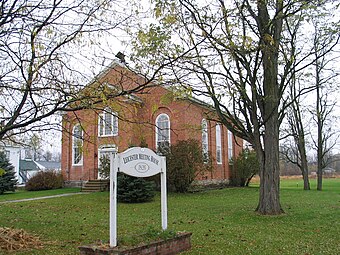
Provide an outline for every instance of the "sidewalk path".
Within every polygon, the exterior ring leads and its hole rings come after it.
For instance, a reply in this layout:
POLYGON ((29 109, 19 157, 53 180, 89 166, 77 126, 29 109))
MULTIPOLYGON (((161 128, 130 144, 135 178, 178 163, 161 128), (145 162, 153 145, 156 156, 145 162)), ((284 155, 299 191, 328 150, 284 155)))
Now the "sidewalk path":
POLYGON ((75 195, 90 194, 86 192, 78 192, 76 193, 70 193, 62 194, 47 196, 32 198, 23 199, 15 200, 1 201, 0 204, 9 203, 23 202, 28 201, 38 200, 52 198, 68 196, 75 195))

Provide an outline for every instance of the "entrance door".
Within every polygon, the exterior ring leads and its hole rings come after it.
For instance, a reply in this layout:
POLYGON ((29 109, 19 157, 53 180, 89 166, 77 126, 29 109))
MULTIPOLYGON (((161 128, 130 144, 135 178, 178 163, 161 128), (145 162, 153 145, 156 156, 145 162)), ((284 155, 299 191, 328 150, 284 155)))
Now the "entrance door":
POLYGON ((101 146, 98 150, 98 179, 109 179, 110 175, 110 152, 107 151, 107 149, 112 148, 116 150, 117 152, 117 148, 116 145, 104 145, 106 146, 101 146))

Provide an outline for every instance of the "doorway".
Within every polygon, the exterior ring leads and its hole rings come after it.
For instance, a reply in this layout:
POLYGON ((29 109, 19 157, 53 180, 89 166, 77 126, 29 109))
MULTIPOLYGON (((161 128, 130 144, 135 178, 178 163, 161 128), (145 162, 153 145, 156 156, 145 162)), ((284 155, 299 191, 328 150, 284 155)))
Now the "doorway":
POLYGON ((110 152, 107 150, 111 150, 114 149, 117 153, 118 151, 118 149, 116 145, 112 144, 108 145, 101 145, 98 150, 98 179, 102 180, 106 180, 109 179, 110 175, 110 152))

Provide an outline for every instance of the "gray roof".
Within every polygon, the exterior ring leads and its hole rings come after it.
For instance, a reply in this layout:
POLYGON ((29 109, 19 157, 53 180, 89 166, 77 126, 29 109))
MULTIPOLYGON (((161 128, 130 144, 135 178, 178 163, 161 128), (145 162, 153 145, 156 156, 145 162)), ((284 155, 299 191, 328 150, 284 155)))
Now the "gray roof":
POLYGON ((51 161, 36 161, 36 163, 37 163, 45 168, 45 170, 56 170, 61 169, 61 162, 51 161))
POLYGON ((20 170, 33 171, 41 170, 37 164, 32 160, 20 160, 19 164, 19 168, 20 170))
POLYGON ((57 170, 61 169, 61 164, 60 162, 50 161, 37 161, 26 159, 24 160, 20 160, 19 165, 19 169, 22 170, 30 171, 49 170, 57 170))

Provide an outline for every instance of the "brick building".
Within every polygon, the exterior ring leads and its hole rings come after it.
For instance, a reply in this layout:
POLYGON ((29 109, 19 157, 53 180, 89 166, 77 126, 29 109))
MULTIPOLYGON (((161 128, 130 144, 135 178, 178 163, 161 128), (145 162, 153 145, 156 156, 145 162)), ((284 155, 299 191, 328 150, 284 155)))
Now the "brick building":
POLYGON ((128 70, 122 63, 114 62, 111 66, 101 73, 86 89, 85 93, 97 93, 105 103, 97 104, 89 109, 66 113, 63 115, 62 154, 61 166, 63 175, 66 181, 75 182, 91 180, 101 178, 98 174, 98 166, 101 162, 99 158, 105 157, 104 149, 111 147, 121 152, 132 146, 139 146, 143 144, 156 151, 159 145, 174 144, 178 141, 193 138, 202 142, 203 153, 210 152, 214 161, 214 170, 201 177, 202 180, 228 180, 230 173, 229 160, 240 152, 242 148, 242 140, 233 138, 232 133, 213 119, 214 114, 211 107, 201 101, 190 98, 176 97, 173 91, 163 86, 149 85, 142 89, 138 89, 140 85, 145 83, 144 78, 128 70), (132 94, 122 95, 111 99, 104 96, 111 93, 115 93, 132 89, 136 92, 132 94))

